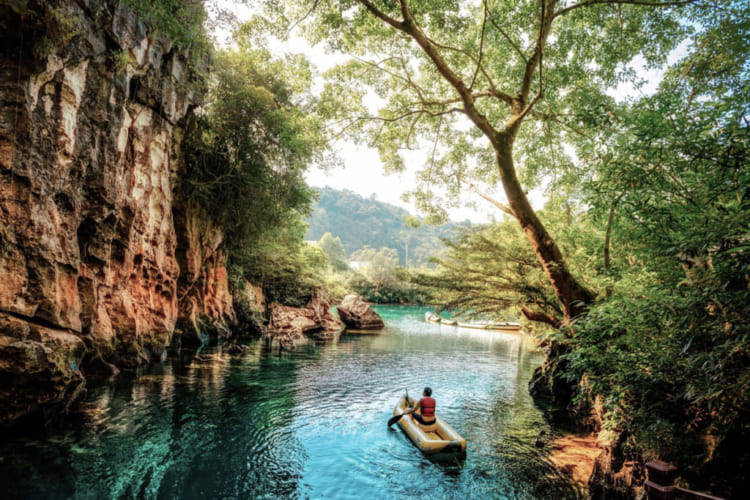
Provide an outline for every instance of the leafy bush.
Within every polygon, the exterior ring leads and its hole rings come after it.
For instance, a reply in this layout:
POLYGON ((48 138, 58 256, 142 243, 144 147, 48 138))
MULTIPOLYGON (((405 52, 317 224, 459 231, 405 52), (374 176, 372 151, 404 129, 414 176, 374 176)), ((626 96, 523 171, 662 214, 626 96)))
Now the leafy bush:
POLYGON ((304 230, 302 218, 308 214, 313 193, 304 182, 303 174, 309 163, 320 155, 325 146, 318 121, 312 109, 313 103, 301 99, 310 83, 310 70, 302 58, 273 59, 269 51, 239 43, 238 48, 218 53, 215 57, 206 105, 187 132, 183 144, 185 167, 181 177, 181 193, 184 198, 197 201, 223 230, 233 282, 239 283, 243 278, 262 285, 268 300, 298 305, 303 303, 321 279, 314 269, 325 256, 314 254, 301 243, 304 230))

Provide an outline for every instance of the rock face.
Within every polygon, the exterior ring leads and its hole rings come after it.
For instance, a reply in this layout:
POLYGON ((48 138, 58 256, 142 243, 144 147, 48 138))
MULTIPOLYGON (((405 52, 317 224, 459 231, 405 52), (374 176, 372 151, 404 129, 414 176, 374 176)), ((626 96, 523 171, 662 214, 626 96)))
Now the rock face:
POLYGON ((233 300, 228 284, 228 277, 225 265, 226 259, 223 248, 223 233, 197 205, 189 201, 184 203, 176 203, 173 210, 177 240, 176 256, 180 271, 177 283, 178 309, 178 323, 182 330, 183 340, 194 343, 200 343, 199 336, 201 325, 205 326, 203 319, 208 319, 212 330, 226 331, 226 321, 234 320, 233 300))
POLYGON ((120 0, 70 0, 17 2, 0 0, 0 102, 0 286, 0 420, 2 424, 44 407, 66 404, 81 392, 85 380, 79 369, 107 360, 121 366, 133 366, 162 354, 180 317, 190 321, 202 315, 216 321, 231 315, 231 301, 220 247, 222 236, 195 207, 181 206, 174 193, 179 166, 181 126, 196 98, 189 84, 191 69, 189 56, 148 31, 147 26, 120 0))
POLYGON ((358 295, 347 295, 337 309, 341 320, 345 323, 348 328, 367 330, 374 330, 384 328, 384 324, 381 317, 373 310, 358 295))
POLYGON ((86 349, 80 337, 74 331, 55 328, 50 328, 5 314, 0 316, 0 331, 5 332, 0 338, 0 372, 2 376, 0 386, 0 425, 5 425, 28 413, 43 410, 51 414, 66 409, 69 405, 84 389, 84 377, 78 369, 86 349))
POLYGON ((558 342, 553 342, 550 346, 547 358, 541 366, 535 369, 534 373, 529 383, 529 392, 533 397, 564 408, 570 404, 575 388, 575 382, 568 381, 562 376, 568 366, 568 362, 561 357, 567 353, 566 347, 558 342))
POLYGON ((317 289, 305 308, 295 308, 274 303, 269 306, 270 312, 269 328, 274 337, 278 338, 283 346, 288 348, 305 341, 305 335, 312 335, 318 337, 329 338, 339 333, 345 325, 332 315, 329 310, 331 305, 330 300, 325 290, 317 289))

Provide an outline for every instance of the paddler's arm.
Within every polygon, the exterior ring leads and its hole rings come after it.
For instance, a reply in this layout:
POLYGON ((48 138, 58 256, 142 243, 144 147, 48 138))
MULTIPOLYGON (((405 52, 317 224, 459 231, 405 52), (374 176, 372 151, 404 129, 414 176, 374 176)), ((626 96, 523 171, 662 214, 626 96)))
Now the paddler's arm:
POLYGON ((404 412, 403 415, 407 415, 413 413, 418 410, 421 406, 420 407, 420 402, 416 402, 418 403, 412 408, 404 412))

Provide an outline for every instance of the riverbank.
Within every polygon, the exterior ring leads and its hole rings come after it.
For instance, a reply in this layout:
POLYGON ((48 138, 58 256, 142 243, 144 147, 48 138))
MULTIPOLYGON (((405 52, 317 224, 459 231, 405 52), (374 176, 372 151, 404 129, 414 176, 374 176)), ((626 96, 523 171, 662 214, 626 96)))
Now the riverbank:
POLYGON ((559 470, 568 475, 583 488, 588 488, 588 484, 594 470, 596 459, 601 455, 605 448, 603 444, 599 442, 597 434, 593 433, 584 436, 572 435, 566 435, 560 436, 551 441, 547 447, 549 454, 549 459, 559 470))

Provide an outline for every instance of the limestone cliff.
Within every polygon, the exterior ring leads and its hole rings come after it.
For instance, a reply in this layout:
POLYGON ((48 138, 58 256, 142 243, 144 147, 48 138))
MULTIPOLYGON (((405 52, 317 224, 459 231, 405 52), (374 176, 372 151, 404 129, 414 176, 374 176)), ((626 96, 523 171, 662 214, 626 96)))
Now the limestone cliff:
POLYGON ((170 341, 178 319, 204 316, 217 321, 233 314, 221 249, 222 235, 196 208, 179 202, 174 193, 179 173, 179 147, 183 124, 198 96, 189 84, 193 74, 189 55, 173 47, 170 41, 151 32, 146 24, 120 0, 92 1, 87 0, 31 1, 0 0, 0 190, 0 425, 37 410, 54 411, 67 404, 83 390, 86 371, 110 362, 130 367, 159 356, 170 341))

